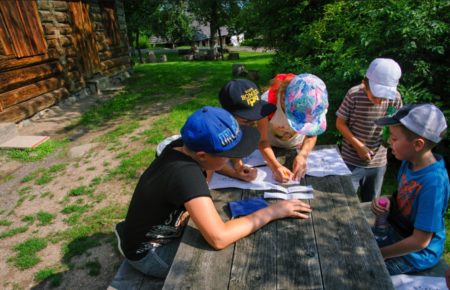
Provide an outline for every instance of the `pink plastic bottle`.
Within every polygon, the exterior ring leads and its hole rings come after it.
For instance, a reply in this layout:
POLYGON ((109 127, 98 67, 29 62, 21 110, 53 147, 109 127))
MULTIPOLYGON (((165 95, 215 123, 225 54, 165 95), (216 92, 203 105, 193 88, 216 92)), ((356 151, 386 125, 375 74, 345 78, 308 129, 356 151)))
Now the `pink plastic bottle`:
POLYGON ((387 220, 389 213, 390 204, 390 200, 386 197, 381 197, 378 201, 378 205, 382 207, 387 209, 387 211, 383 214, 376 216, 374 227, 374 231, 375 237, 378 242, 383 241, 387 238, 388 231, 389 227, 389 224, 387 220))

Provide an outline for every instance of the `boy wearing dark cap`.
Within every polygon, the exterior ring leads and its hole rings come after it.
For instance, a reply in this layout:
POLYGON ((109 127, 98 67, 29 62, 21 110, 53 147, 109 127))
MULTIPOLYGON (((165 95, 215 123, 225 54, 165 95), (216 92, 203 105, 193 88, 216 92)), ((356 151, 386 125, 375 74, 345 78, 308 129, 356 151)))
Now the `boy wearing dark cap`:
MULTIPOLYGON (((273 113, 276 109, 276 106, 260 99, 260 93, 256 85, 251 81, 244 79, 236 79, 231 81, 230 81, 222 87, 219 93, 219 100, 223 108, 232 114, 236 119, 240 125, 248 125, 254 127, 258 127, 258 121, 273 113)), ((229 164, 226 164, 223 169, 218 172, 221 174, 246 181, 251 181, 255 179, 257 175, 257 169, 250 167, 244 165, 241 159, 231 159, 229 164)))
POLYGON ((125 262, 144 274, 157 277, 166 277, 176 252, 182 230, 190 216, 206 241, 215 249, 223 249, 241 238, 247 236, 273 220, 287 217, 306 218, 311 210, 309 205, 297 200, 281 201, 243 217, 224 222, 219 215, 212 200, 205 177, 205 170, 220 170, 230 158, 242 158, 255 150, 260 136, 256 129, 248 126, 240 126, 230 113, 220 108, 203 107, 192 114, 181 129, 182 144, 169 144, 141 176, 131 200, 125 222, 117 225, 123 227, 123 233, 120 237, 119 248, 126 258, 125 262))
MULTIPOLYGON (((449 194, 449 179, 442 156, 433 153, 431 149, 442 140, 447 128, 446 120, 442 112, 432 104, 421 104, 403 106, 394 116, 380 119, 375 124, 389 126, 390 136, 388 141, 396 158, 402 161, 398 176, 398 191, 392 195, 388 219, 390 226, 388 237, 379 243, 387 268, 391 275, 421 271, 432 267, 438 263, 444 252, 444 243, 446 237, 444 219, 448 204, 449 194)), ((375 215, 385 214, 386 209, 378 205, 378 199, 374 199, 372 203, 372 210, 375 215)))

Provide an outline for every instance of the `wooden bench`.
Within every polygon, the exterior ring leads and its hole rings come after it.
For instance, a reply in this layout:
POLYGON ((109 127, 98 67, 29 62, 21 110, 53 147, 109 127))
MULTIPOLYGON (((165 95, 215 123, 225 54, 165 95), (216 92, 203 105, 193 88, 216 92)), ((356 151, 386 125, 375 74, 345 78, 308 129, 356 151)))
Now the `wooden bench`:
MULTIPOLYGON (((442 258, 441 258, 438 264, 434 267, 430 269, 423 271, 415 273, 411 273, 410 275, 422 276, 443 277, 445 276, 445 272, 449 267, 448 263, 442 258)), ((363 212, 367 221, 370 225, 374 225, 375 217, 371 210, 371 202, 366 202, 360 204, 361 209, 363 212)))

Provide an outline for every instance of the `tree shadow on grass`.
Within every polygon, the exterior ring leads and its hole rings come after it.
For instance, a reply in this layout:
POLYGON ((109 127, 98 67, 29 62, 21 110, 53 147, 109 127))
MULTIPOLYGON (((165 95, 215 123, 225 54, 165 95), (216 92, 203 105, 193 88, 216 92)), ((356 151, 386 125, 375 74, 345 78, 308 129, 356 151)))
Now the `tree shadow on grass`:
POLYGON ((109 285, 122 261, 122 258, 117 249, 117 242, 113 233, 97 233, 89 236, 77 238, 70 242, 64 249, 65 254, 61 260, 62 266, 68 270, 60 272, 56 269, 46 271, 47 275, 41 268, 42 277, 41 275, 42 282, 30 289, 106 289, 109 285))

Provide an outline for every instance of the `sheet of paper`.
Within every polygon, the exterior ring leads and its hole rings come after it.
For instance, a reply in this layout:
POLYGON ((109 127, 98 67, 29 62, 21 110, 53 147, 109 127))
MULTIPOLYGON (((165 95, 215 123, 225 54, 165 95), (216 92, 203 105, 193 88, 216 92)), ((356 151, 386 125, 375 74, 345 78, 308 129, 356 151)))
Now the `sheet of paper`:
POLYGON ((306 174, 312 176, 321 177, 329 175, 350 175, 351 171, 347 167, 338 151, 334 148, 326 148, 328 149, 313 150, 309 155, 307 159, 307 170, 306 174))
POLYGON ((411 275, 402 274, 398 275, 391 276, 392 281, 395 289, 400 290, 409 290, 413 289, 428 290, 447 290, 445 279, 444 277, 415 276, 411 275))
POLYGON ((312 199, 314 198, 313 193, 312 191, 308 192, 289 193, 273 192, 265 192, 264 194, 264 198, 286 199, 312 199))
POLYGON ((266 162, 263 157, 260 151, 260 150, 256 149, 253 153, 246 157, 242 158, 242 160, 245 166, 246 165, 251 167, 260 166, 265 166, 266 164, 266 162))
MULTIPOLYGON (((214 173, 210 182, 209 183, 209 189, 232 188, 250 189, 257 190, 266 190, 270 189, 283 190, 284 188, 274 179, 271 171, 269 167, 265 166, 263 167, 257 167, 257 176, 254 181, 248 182, 243 181, 233 178, 222 175, 216 172, 214 173)), ((285 185, 291 185, 293 184, 298 185, 300 181, 291 181, 287 183, 282 184, 285 185)))

